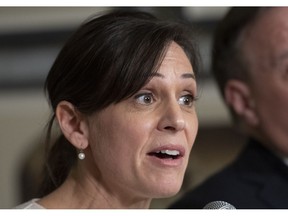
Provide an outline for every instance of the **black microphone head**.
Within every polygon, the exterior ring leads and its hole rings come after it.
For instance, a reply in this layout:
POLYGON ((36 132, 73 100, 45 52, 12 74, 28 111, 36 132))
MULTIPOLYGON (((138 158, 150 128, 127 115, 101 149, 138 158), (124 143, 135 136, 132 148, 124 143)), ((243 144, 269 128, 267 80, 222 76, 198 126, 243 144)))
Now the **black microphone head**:
POLYGON ((203 209, 236 209, 235 207, 227 202, 223 201, 215 201, 211 202, 205 205, 203 209))

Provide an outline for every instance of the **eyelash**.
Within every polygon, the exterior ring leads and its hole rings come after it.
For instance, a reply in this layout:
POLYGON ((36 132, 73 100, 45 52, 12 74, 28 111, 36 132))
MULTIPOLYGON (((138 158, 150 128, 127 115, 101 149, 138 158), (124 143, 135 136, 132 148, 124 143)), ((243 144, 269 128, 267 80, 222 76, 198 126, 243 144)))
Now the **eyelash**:
MULTIPOLYGON (((141 93, 143 94, 139 94, 134 97, 137 103, 145 105, 149 105, 153 103, 155 100, 155 99, 152 93, 141 93), (147 103, 145 103, 145 96, 147 100, 148 98, 148 96, 150 101, 147 103), (142 97, 142 99, 144 100, 140 101, 142 97)), ((194 103, 194 102, 198 100, 198 99, 197 95, 196 97, 191 94, 185 94, 187 95, 183 95, 178 99, 180 100, 184 97, 191 99, 189 105, 185 105, 184 103, 184 105, 189 107, 193 107, 194 103)))

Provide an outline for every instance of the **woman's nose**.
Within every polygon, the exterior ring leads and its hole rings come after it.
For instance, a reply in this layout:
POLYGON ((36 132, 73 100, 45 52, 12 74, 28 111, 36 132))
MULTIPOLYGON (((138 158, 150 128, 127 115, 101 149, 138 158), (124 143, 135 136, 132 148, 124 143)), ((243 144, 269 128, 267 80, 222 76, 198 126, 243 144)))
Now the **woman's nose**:
POLYGON ((183 130, 185 127, 186 122, 185 121, 183 114, 183 112, 180 106, 177 102, 173 103, 170 103, 166 106, 163 108, 163 112, 160 114, 162 115, 160 120, 159 123, 159 130, 175 132, 183 130))

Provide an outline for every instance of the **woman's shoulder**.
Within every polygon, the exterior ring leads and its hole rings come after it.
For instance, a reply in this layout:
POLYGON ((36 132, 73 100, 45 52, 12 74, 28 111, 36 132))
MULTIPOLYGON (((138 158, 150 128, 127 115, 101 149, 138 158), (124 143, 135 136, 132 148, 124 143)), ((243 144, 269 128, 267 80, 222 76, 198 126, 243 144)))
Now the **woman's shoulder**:
POLYGON ((37 200, 38 202, 39 198, 34 198, 36 199, 33 199, 27 202, 21 204, 15 207, 15 209, 43 209, 45 208, 36 202, 37 200))

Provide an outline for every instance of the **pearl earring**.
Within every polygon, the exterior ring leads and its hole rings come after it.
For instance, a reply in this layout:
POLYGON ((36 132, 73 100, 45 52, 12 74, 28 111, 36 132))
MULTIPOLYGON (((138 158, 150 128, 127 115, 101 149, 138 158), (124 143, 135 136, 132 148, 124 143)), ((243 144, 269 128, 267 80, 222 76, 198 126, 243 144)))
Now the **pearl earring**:
POLYGON ((78 154, 78 158, 81 160, 85 159, 85 154, 81 148, 80 151, 78 154))

